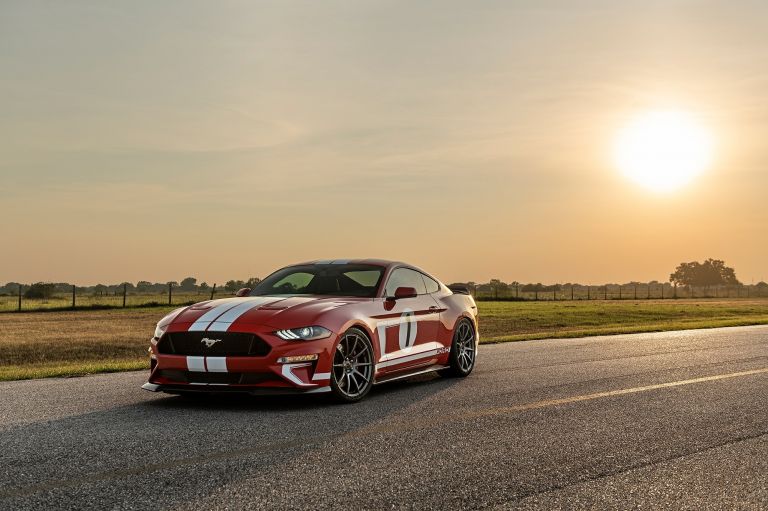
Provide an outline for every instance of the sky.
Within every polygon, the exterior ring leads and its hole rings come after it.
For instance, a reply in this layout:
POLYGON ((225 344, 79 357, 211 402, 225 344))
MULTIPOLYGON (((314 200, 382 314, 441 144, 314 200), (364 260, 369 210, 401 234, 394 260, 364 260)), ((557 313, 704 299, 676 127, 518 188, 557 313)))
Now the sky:
POLYGON ((546 1, 514 2, 312 1, 238 2, 152 1, 108 2, 4 0, 0 14, 0 282, 66 281, 79 283, 179 280, 190 275, 209 282, 266 275, 281 266, 310 259, 373 257, 410 261, 445 281, 612 282, 667 280, 678 263, 711 257, 725 260, 745 283, 767 279, 768 217, 768 3, 760 1, 546 1), (680 190, 664 194, 639 186, 620 172, 613 157, 616 135, 635 115, 668 108, 688 112, 713 135, 712 164, 680 190))

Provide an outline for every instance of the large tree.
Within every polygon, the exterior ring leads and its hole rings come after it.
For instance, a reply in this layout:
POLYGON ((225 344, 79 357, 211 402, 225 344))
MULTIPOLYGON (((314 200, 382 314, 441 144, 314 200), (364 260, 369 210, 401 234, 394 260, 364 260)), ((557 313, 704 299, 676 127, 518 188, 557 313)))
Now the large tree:
POLYGON ((37 299, 46 299, 52 297, 55 291, 55 283, 49 283, 39 282, 31 285, 24 293, 24 297, 30 299, 36 298, 37 299))
POLYGON ((186 291, 195 291, 197 288, 197 279, 193 277, 187 277, 182 280, 180 284, 180 289, 186 291))
POLYGON ((702 263, 697 262, 681 263, 670 276, 670 282, 680 285, 689 286, 737 285, 741 284, 736 277, 734 269, 725 265, 723 260, 708 259, 702 263))

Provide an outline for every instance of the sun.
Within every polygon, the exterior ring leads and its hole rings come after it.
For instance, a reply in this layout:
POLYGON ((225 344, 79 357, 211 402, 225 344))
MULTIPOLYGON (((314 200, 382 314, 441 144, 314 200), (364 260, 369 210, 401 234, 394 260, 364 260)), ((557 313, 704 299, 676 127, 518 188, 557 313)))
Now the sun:
POLYGON ((706 170, 712 164, 713 150, 713 141, 710 133, 690 114, 678 111, 647 112, 638 116, 630 122, 619 132, 615 146, 615 162, 624 175, 643 186, 657 192, 668 192, 680 189, 706 170))

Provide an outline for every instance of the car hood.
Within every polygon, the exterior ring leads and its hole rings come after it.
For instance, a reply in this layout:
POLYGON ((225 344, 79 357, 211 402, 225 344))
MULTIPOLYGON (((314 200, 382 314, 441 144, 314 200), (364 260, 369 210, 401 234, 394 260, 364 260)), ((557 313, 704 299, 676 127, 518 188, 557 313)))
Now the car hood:
POLYGON ((321 315, 331 310, 363 301, 370 301, 370 298, 318 296, 259 296, 228 298, 201 302, 180 310, 177 314, 168 316, 164 320, 167 324, 183 330, 191 328, 203 330, 208 328, 219 331, 236 330, 240 326, 259 324, 279 328, 291 328, 318 324, 321 315))

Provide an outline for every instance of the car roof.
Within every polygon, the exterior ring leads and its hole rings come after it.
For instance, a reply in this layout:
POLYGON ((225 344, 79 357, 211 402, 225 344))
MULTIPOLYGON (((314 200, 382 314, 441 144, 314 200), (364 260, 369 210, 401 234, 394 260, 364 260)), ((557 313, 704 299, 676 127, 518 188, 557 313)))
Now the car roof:
POLYGON ((417 266, 400 261, 371 258, 367 258, 365 259, 331 259, 307 261, 290 265, 289 266, 319 265, 344 264, 365 264, 379 266, 386 268, 390 268, 402 266, 415 270, 426 275, 432 279, 441 282, 430 273, 417 266))
POLYGON ((433 279, 438 280, 428 272, 415 265, 399 261, 371 258, 367 258, 365 259, 331 259, 307 261, 302 263, 298 263, 290 266, 315 265, 348 264, 363 264, 379 266, 390 268, 398 266, 401 266, 413 269, 426 275, 433 279))
POLYGON ((303 265, 340 264, 366 264, 387 267, 393 265, 402 264, 408 266, 407 264, 396 261, 386 260, 382 259, 369 258, 365 259, 331 259, 307 261, 295 264, 295 266, 303 265))

